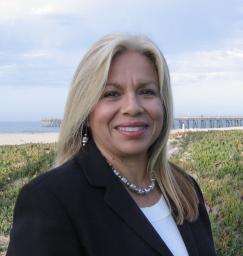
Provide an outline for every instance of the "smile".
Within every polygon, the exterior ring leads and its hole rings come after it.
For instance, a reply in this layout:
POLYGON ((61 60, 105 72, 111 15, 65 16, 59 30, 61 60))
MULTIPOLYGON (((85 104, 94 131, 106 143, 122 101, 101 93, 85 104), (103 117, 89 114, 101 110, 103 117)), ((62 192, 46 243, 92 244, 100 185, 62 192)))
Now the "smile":
POLYGON ((135 132, 139 131, 144 130, 145 127, 143 126, 141 127, 117 127, 117 130, 125 132, 135 132))
POLYGON ((142 125, 138 126, 120 126, 116 127, 116 129, 119 133, 120 134, 125 137, 131 139, 138 139, 144 135, 147 129, 148 125, 142 125))

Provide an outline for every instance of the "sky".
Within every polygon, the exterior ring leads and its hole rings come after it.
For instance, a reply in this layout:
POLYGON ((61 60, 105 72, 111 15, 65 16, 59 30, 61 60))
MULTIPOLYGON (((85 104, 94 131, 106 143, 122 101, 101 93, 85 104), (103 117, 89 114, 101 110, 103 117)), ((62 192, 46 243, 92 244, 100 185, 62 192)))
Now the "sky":
POLYGON ((182 116, 204 115, 219 116, 243 116, 243 0, 123 0, 118 1, 114 0, 0 0, 0 121, 38 121, 45 117, 62 118, 66 100, 73 74, 84 53, 101 37, 106 34, 123 32, 134 34, 143 34, 149 36, 159 47, 163 53, 169 65, 173 95, 175 117, 182 116))

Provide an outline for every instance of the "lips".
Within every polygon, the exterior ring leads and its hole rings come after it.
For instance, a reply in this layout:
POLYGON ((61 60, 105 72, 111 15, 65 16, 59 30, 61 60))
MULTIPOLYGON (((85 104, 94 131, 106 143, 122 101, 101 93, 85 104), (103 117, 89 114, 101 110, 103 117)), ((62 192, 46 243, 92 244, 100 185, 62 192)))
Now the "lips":
POLYGON ((145 134, 146 129, 148 126, 147 124, 139 122, 135 122, 137 123, 124 123, 120 125, 116 126, 116 130, 122 135, 129 138, 138 138, 145 134))

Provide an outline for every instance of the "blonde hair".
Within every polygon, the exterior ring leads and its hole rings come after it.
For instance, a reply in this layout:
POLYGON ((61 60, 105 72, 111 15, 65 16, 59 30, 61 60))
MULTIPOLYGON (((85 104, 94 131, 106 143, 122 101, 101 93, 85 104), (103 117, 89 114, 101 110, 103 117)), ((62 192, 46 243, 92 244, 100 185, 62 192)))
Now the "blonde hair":
POLYGON ((91 49, 84 55, 75 73, 67 100, 64 117, 62 123, 57 148, 57 152, 56 165, 60 165, 72 158, 81 149, 82 129, 83 125, 88 116, 99 100, 101 96, 108 77, 110 67, 113 59, 117 54, 127 50, 133 50, 145 55, 154 63, 160 83, 160 94, 164 109, 164 118, 162 131, 159 137, 149 151, 149 160, 147 169, 152 172, 155 177, 163 195, 167 202, 169 207, 174 210, 178 224, 182 224, 185 218, 190 221, 196 220, 198 213, 198 199, 190 177, 183 171, 170 163, 167 158, 167 143, 173 120, 173 116, 172 97, 168 67, 164 58, 158 47, 149 39, 143 36, 118 34, 112 34, 104 37, 95 43, 91 49))

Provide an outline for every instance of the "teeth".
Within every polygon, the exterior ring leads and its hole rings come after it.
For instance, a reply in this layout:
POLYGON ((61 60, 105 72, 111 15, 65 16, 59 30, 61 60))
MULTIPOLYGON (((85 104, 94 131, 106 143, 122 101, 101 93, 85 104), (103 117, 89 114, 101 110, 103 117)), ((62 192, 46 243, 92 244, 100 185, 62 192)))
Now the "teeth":
POLYGON ((139 131, 145 128, 143 127, 118 127, 119 132, 120 131, 131 132, 133 132, 139 131))

